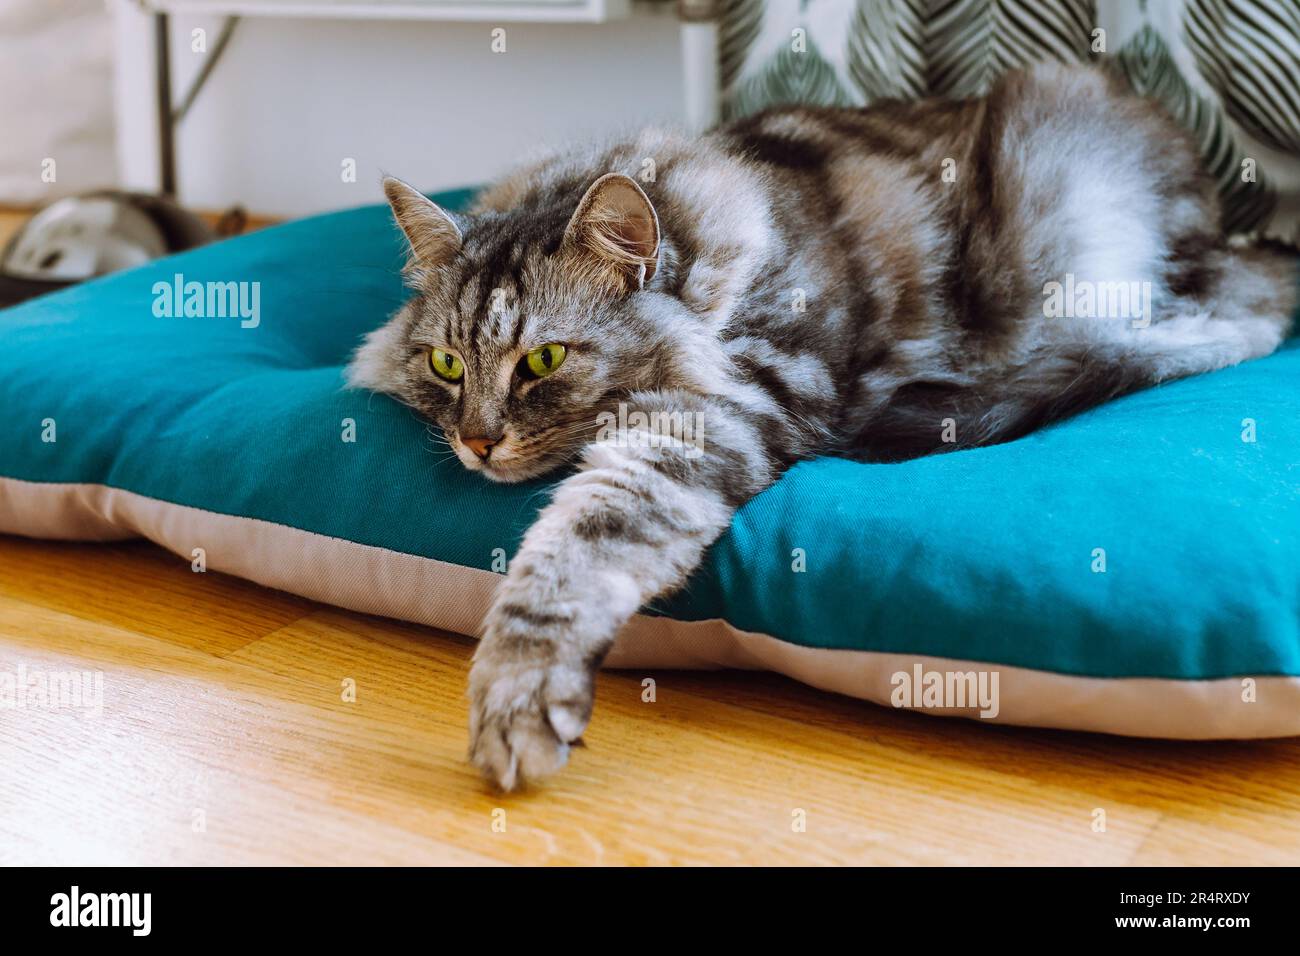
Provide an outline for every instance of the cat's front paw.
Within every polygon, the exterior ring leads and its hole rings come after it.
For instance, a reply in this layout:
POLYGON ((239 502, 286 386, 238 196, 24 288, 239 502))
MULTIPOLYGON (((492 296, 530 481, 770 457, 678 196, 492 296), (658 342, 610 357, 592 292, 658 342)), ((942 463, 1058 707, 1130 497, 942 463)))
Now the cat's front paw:
POLYGON ((523 640, 490 623, 474 659, 469 681, 470 713, 470 759, 486 777, 506 791, 540 780, 565 766, 571 744, 580 737, 590 718, 593 698, 593 668, 585 661, 568 659, 550 642, 543 640, 523 640))

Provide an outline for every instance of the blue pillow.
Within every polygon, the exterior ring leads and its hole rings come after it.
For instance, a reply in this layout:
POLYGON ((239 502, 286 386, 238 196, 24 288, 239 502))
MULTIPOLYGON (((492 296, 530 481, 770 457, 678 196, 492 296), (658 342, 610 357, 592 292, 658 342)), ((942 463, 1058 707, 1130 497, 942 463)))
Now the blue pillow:
MULTIPOLYGON (((1006 722, 1169 737, 1250 737, 1300 734, 1300 342, 1267 359, 1138 393, 1012 443, 896 464, 865 464, 827 458, 802 464, 742 509, 685 590, 629 624, 609 661, 613 667, 767 667, 827 689, 891 705, 1006 722)), ((425 423, 389 398, 344 389, 342 369, 356 343, 402 303, 401 241, 383 206, 303 220, 152 263, 0 312, 0 532, 91 541, 145 535, 201 568, 226 571, 319 600, 474 634, 499 576, 555 480, 503 487, 468 473, 430 441, 425 423)), ((470 198, 462 192, 435 197, 453 209, 470 198)))

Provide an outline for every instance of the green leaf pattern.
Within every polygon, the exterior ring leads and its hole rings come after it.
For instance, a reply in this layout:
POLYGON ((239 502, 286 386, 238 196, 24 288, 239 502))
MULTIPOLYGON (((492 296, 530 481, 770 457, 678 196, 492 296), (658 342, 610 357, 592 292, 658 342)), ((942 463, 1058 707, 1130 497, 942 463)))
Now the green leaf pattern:
MULTIPOLYGON (((913 99, 931 95, 964 97, 982 94, 1003 71, 1050 59, 1067 62, 1089 62, 1101 6, 1126 3, 1125 15, 1147 18, 1151 12, 1129 0, 724 0, 719 42, 724 118, 738 118, 777 104, 861 105, 885 98, 913 99)), ((1253 183, 1243 180, 1239 129, 1274 149, 1300 153, 1300 0, 1165 0, 1180 5, 1183 30, 1177 41, 1188 50, 1198 83, 1190 84, 1168 42, 1148 20, 1100 60, 1128 81, 1137 93, 1159 99, 1195 136, 1224 201, 1224 225, 1230 232, 1257 229, 1267 222, 1278 204, 1275 190, 1261 169, 1253 183)), ((1293 176, 1300 182, 1300 155, 1293 176)))

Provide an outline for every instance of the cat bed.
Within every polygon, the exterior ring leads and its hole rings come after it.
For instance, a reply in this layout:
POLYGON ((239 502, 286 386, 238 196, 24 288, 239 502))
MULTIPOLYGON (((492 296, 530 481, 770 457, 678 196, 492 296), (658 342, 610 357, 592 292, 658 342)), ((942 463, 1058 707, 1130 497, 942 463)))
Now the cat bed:
MULTIPOLYGON (((1013 443, 890 465, 827 459, 801 464, 743 509, 684 591, 629 624, 608 661, 611 666, 642 668, 764 667, 830 690, 895 706, 998 722, 1177 738, 1263 737, 1300 734, 1300 342, 1270 358, 1133 395, 1013 443)), ((429 438, 425 424, 389 398, 344 389, 342 367, 363 333, 380 324, 402 302, 400 237, 382 206, 310 218, 172 257, 0 311, 0 532, 85 541, 147 536, 191 563, 334 604, 473 635, 501 572, 546 497, 547 481, 503 487, 468 473, 429 438)), ((453 209, 468 200, 464 192, 436 198, 453 209)))

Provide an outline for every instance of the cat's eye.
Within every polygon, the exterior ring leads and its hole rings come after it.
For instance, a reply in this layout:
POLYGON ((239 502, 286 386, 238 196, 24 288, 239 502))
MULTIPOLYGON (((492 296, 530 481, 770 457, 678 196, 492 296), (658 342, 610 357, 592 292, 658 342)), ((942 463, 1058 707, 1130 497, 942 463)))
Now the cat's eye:
POLYGON ((432 348, 429 352, 429 364, 434 373, 448 382, 458 382, 463 378, 464 368, 461 358, 438 348, 432 348))
POLYGON ((563 344, 547 344, 531 350, 520 360, 519 371, 524 378, 544 378, 556 371, 565 361, 567 350, 563 344))

